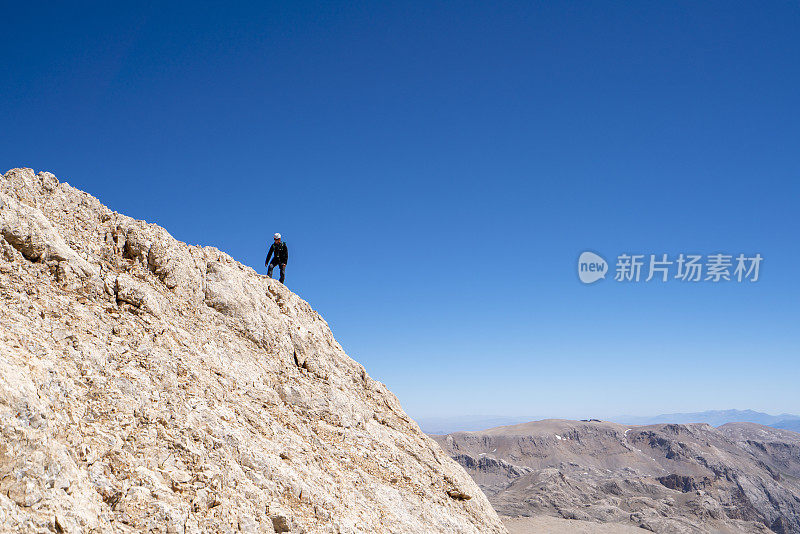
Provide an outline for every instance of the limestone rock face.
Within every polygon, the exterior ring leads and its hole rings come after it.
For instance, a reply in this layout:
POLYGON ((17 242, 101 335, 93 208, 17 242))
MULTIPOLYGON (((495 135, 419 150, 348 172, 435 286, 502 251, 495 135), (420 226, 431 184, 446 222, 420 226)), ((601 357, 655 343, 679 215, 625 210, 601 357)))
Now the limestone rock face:
POLYGON ((0 193, 0 226, 3 238, 23 255, 28 260, 54 263, 62 278, 73 274, 82 279, 98 274, 98 269, 82 258, 65 243, 57 231, 39 209, 27 206, 7 195, 0 193))
POLYGON ((343 352, 325 322, 308 304, 278 282, 260 275, 217 249, 181 244, 162 228, 112 212, 93 197, 59 181, 52 174, 14 168, 0 179, 0 527, 1 532, 107 532, 504 533, 505 529, 482 492, 459 466, 404 413, 396 397, 343 352))

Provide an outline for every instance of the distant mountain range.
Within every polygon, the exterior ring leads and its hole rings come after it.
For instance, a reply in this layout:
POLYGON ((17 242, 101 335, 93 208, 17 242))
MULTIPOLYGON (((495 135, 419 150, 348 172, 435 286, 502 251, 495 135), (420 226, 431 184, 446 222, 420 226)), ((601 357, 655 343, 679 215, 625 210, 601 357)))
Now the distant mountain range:
MULTIPOLYGON (((654 416, 636 416, 626 415, 610 418, 611 421, 623 424, 638 425, 646 425, 672 423, 680 424, 695 423, 706 423, 716 427, 729 423, 738 422, 747 422, 800 432, 800 415, 788 414, 772 415, 751 410, 712 410, 700 412, 663 414, 654 416)), ((428 434, 439 435, 462 431, 478 431, 501 426, 515 425, 520 423, 545 419, 541 416, 467 415, 451 417, 424 417, 416 419, 422 430, 428 434)))
POLYGON ((770 426, 775 428, 789 430, 794 431, 800 433, 800 420, 794 419, 789 420, 784 420, 770 426))
POLYGON ((621 416, 612 420, 617 423, 636 425, 646 425, 670 423, 680 424, 697 423, 706 423, 716 427, 733 422, 747 422, 791 430, 797 430, 800 426, 800 416, 791 414, 772 415, 751 410, 732 410, 713 410, 701 412, 664 414, 653 416, 621 416))

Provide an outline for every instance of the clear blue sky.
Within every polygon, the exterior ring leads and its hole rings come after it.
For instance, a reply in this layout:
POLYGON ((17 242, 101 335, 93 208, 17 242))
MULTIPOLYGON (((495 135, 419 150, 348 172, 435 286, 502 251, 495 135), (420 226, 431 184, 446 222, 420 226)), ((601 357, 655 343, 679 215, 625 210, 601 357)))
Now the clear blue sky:
POLYGON ((324 315, 348 353, 393 390, 412 416, 467 414, 600 416, 736 408, 800 413, 800 253, 797 241, 800 230, 800 5, 796 2, 423 2, 144 3, 46 4, 4 1, 0 53, 0 166, 50 171, 120 212, 161 224, 182 241, 218 247, 261 271, 270 234, 282 231, 291 250, 286 283, 324 315), (618 253, 762 253, 761 281, 753 284, 619 284, 608 279, 586 287, 576 277, 576 258, 588 248, 613 260, 618 253))

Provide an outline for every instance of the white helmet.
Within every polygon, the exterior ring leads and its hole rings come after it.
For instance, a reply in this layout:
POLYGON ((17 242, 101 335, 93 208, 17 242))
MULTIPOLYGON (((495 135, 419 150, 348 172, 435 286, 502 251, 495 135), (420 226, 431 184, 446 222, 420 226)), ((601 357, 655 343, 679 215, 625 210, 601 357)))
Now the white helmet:
POLYGON ((275 238, 273 239, 281 239, 281 234, 279 233, 275 233, 273 237, 275 238))

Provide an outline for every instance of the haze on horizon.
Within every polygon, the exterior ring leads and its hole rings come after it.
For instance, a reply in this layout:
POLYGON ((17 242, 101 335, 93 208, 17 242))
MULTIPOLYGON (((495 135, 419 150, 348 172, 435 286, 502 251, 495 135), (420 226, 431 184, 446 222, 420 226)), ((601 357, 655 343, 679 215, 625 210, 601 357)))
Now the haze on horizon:
POLYGON ((623 414, 640 415, 736 408, 772 413, 800 413, 800 320, 798 275, 800 106, 796 89, 800 83, 800 7, 792 3, 507 4, 369 3, 226 4, 180 3, 154 6, 13 4, 5 7, 7 25, 0 39, 6 81, 0 93, 0 165, 50 171, 120 212, 160 224, 182 241, 216 246, 262 272, 267 241, 278 230, 291 248, 286 283, 326 318, 345 351, 394 392, 412 417, 538 414, 577 418, 623 414), (575 274, 579 253, 595 250, 612 263, 618 254, 761 254, 764 260, 757 283, 616 283, 611 278, 583 286, 575 274))

